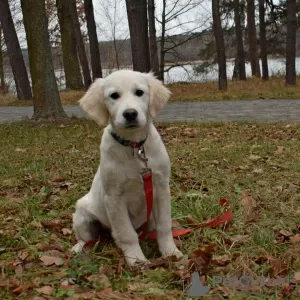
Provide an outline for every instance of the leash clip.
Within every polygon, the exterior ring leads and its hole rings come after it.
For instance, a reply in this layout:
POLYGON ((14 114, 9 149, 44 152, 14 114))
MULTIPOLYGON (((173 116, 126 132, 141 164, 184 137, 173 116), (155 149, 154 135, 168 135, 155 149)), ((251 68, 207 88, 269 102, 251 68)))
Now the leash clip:
POLYGON ((143 146, 142 145, 139 149, 137 155, 138 153, 138 158, 143 161, 145 165, 145 169, 148 169, 148 158, 146 156, 145 151, 143 146))

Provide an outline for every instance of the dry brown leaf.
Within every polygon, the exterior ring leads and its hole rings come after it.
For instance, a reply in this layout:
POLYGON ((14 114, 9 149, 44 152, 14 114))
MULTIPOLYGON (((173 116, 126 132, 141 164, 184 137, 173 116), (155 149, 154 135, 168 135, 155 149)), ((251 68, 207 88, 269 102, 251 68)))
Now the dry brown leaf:
POLYGON ((281 259, 275 258, 271 258, 270 260, 269 258, 270 268, 270 273, 272 277, 278 276, 279 275, 283 275, 287 273, 288 269, 285 263, 281 259))
POLYGON ((242 204, 247 214, 250 215, 257 206, 257 202, 256 201, 250 194, 248 190, 244 190, 242 193, 242 204))
POLYGON ((58 220, 54 220, 48 221, 50 220, 43 220, 45 221, 41 221, 41 223, 45 229, 46 228, 50 229, 53 228, 57 228, 61 227, 60 221, 58 220))
POLYGON ((296 235, 290 238, 290 241, 293 243, 300 243, 300 234, 296 234, 296 235))
POLYGON ((277 155, 278 155, 282 154, 285 149, 285 147, 281 146, 277 146, 277 150, 273 153, 277 155))
POLYGON ((26 251, 21 251, 18 253, 18 257, 21 261, 25 261, 26 259, 29 255, 30 254, 26 251))
POLYGON ((213 254, 216 250, 216 245, 210 244, 212 245, 205 246, 201 248, 194 251, 193 251, 189 265, 189 270, 193 270, 199 272, 199 274, 202 274, 206 272, 210 265, 211 259, 212 261, 213 254))
POLYGON ((279 231, 280 234, 286 237, 289 237, 294 235, 290 232, 284 229, 283 229, 279 231))
POLYGON ((211 261, 213 265, 223 266, 229 263, 232 259, 232 257, 230 255, 226 254, 219 256, 215 258, 211 261))
POLYGON ((91 299, 98 299, 96 293, 92 292, 84 292, 82 293, 77 293, 68 298, 68 299, 72 300, 91 299))
POLYGON ((185 220, 186 220, 186 223, 190 226, 195 226, 199 225, 200 222, 194 218, 192 216, 188 215, 185 220))
MULTIPOLYGON (((112 266, 108 265, 104 265, 102 264, 99 269, 99 273, 104 274, 107 276, 111 276, 115 274, 115 271, 112 266)), ((122 258, 123 260, 125 259, 123 258, 122 258)))
POLYGON ((300 271, 297 271, 294 276, 295 280, 300 283, 300 271))
POLYGON ((251 154, 249 157, 249 160, 254 161, 256 161, 260 159, 261 157, 260 156, 251 154))
POLYGON ((11 279, 10 279, 3 281, 0 282, 0 287, 7 289, 14 289, 20 286, 20 281, 18 279, 14 278, 13 278, 11 279))
POLYGON ((88 281, 92 283, 93 287, 96 288, 100 286, 103 288, 107 288, 111 286, 111 284, 108 278, 105 274, 93 274, 88 277, 87 278, 88 281))
POLYGON ((32 284, 23 284, 25 285, 21 285, 13 290, 13 293, 17 294, 21 294, 25 292, 30 289, 31 289, 35 286, 32 284))
POLYGON ((54 289, 50 286, 44 286, 40 288, 35 289, 37 290, 36 291, 42 294, 47 295, 51 295, 53 293, 54 289))
POLYGON ((45 255, 43 255, 40 259, 43 263, 45 266, 49 266, 53 265, 60 266, 64 264, 64 260, 62 258, 58 257, 51 256, 45 255))
POLYGON ((62 231, 63 235, 71 235, 73 233, 71 229, 67 228, 63 228, 62 231))

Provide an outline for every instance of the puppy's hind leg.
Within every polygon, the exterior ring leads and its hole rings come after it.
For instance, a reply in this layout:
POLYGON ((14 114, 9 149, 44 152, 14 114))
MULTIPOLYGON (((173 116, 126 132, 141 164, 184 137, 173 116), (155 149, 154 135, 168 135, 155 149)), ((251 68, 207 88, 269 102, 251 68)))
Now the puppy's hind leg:
POLYGON ((94 218, 92 214, 82 207, 77 207, 76 211, 73 215, 73 229, 75 233, 76 238, 78 242, 77 243, 72 249, 72 252, 78 253, 81 252, 85 243, 86 242, 94 239, 98 239, 100 235, 102 226, 101 225, 99 221, 94 218))

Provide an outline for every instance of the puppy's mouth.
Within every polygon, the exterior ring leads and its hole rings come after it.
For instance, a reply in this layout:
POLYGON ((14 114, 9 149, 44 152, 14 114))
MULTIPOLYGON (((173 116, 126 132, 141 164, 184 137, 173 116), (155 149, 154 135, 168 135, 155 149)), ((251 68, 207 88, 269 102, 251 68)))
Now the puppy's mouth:
POLYGON ((138 128, 139 127, 138 122, 134 121, 136 122, 128 122, 125 124, 125 128, 130 129, 138 128))

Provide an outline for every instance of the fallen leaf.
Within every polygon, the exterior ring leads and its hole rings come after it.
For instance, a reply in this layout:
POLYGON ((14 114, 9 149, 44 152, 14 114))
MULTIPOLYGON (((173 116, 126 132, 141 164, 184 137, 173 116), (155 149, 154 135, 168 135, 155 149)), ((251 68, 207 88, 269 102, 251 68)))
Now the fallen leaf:
POLYGON ((295 280, 300 283, 300 271, 297 271, 294 276, 295 280))
POLYGON ((92 283, 93 287, 97 289, 106 288, 110 287, 111 285, 111 284, 108 278, 105 274, 93 274, 88 277, 87 276, 87 280, 91 283, 92 283))
POLYGON ((18 253, 18 257, 21 261, 25 261, 26 259, 29 255, 30 254, 26 251, 21 251, 18 253))
POLYGON ((279 231, 280 234, 286 237, 289 237, 293 235, 292 233, 286 230, 283 229, 279 231))
POLYGON ((278 155, 282 154, 285 149, 285 147, 281 146, 277 146, 277 150, 273 153, 277 155, 278 155))
POLYGON ((13 293, 17 294, 21 294, 27 291, 28 290, 33 288, 35 286, 32 284, 26 284, 22 285, 18 287, 13 290, 13 293))
POLYGON ((229 263, 232 259, 232 257, 230 255, 226 254, 219 256, 215 258, 211 261, 212 264, 220 266, 223 266, 229 263))
POLYGON ((60 266, 64 264, 64 260, 62 258, 58 257, 51 256, 45 255, 43 255, 40 259, 43 263, 45 266, 49 266, 53 265, 60 266))
POLYGON ((254 161, 256 161, 260 159, 261 157, 260 156, 251 154, 249 157, 249 160, 254 161))
POLYGON ((192 217, 193 216, 188 215, 185 220, 188 225, 191 226, 195 226, 199 225, 199 221, 192 217))
MULTIPOLYGON (((104 265, 102 264, 99 269, 99 273, 104 274, 107 276, 111 276, 115 274, 115 270, 111 267, 113 266, 108 265, 104 265)), ((118 264, 119 266, 120 261, 118 264)), ((124 261, 124 258, 123 259, 124 261)))
POLYGON ((286 265, 281 259, 276 258, 272 258, 268 260, 270 261, 269 262, 271 267, 270 268, 270 275, 273 277, 280 275, 281 275, 285 274, 288 270, 288 269, 286 265))
POLYGON ((256 200, 251 196, 248 190, 244 190, 242 193, 242 204, 245 210, 248 215, 252 213, 252 212, 257 206, 256 200))
POLYGON ((36 291, 42 294, 47 295, 51 295, 53 292, 53 288, 50 286, 44 286, 40 288, 35 289, 37 290, 36 291))
POLYGON ((147 264, 131 268, 134 270, 139 271, 143 271, 155 268, 161 266, 168 265, 169 263, 169 259, 159 258, 158 258, 150 260, 147 264))
POLYGON ((20 148, 16 148, 15 151, 18 152, 23 152, 23 153, 27 151, 26 149, 20 148))
POLYGON ((193 251, 189 265, 189 270, 193 270, 199 272, 199 274, 202 274, 206 272, 210 265, 213 255, 213 254, 216 250, 216 245, 212 244, 211 245, 205 246, 202 248, 193 251))
POLYGON ((73 232, 71 229, 67 228, 63 228, 62 231, 63 235, 71 235, 73 232))
POLYGON ((296 235, 290 238, 290 241, 293 243, 300 243, 300 234, 296 234, 296 235))
POLYGON ((119 260, 118 265, 117 263, 116 274, 118 275, 122 275, 125 264, 125 260, 124 257, 121 257, 119 260))
POLYGON ((13 278, 11 279, 10 279, 3 281, 0 282, 0 287, 11 289, 14 289, 20 286, 20 281, 18 279, 14 278, 13 278))
POLYGON ((285 283, 282 287, 280 291, 280 293, 283 297, 288 298, 290 296, 291 296, 292 293, 296 287, 297 286, 293 286, 288 283, 285 283))
POLYGON ((59 221, 60 220, 43 220, 45 221, 41 221, 41 223, 43 226, 43 227, 51 229, 52 228, 57 228, 61 227, 61 225, 59 221))

